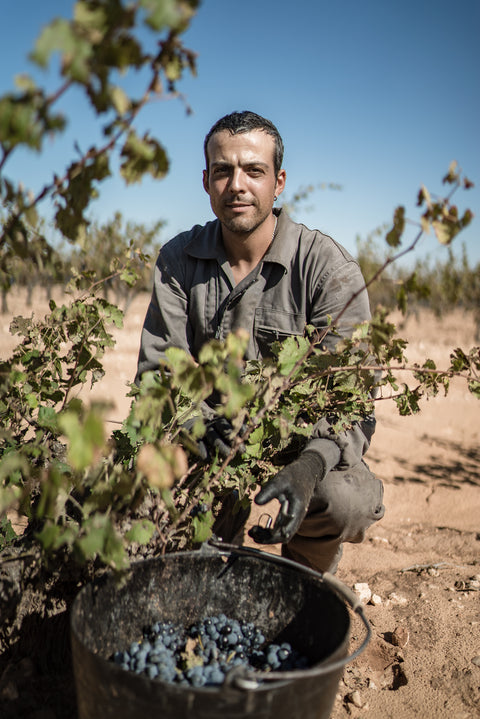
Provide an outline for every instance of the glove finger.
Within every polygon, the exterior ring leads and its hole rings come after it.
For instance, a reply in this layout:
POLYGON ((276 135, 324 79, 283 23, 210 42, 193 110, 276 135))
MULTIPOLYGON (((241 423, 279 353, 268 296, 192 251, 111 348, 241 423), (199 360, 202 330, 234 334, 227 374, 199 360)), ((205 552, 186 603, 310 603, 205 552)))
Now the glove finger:
POLYGON ((290 507, 284 503, 281 508, 278 514, 271 533, 277 538, 277 541, 284 543, 288 541, 293 537, 301 522, 297 520, 296 515, 292 512, 290 507))
POLYGON ((282 538, 281 542, 289 542, 297 532, 305 517, 307 509, 303 503, 298 500, 295 496, 289 496, 282 504, 280 511, 275 522, 274 531, 278 526, 278 531, 282 538))
POLYGON ((255 499, 256 503, 259 495, 263 493, 259 503, 262 504, 274 498, 278 500, 281 506, 274 523, 273 527, 268 528, 258 527, 257 536, 262 537, 260 543, 268 544, 283 543, 289 540, 293 535, 301 522, 297 522, 295 514, 292 509, 291 500, 286 493, 282 492, 278 493, 278 487, 276 482, 272 482, 269 487, 268 483, 264 489, 269 490, 273 487, 275 494, 270 497, 270 492, 260 492, 255 499))
POLYGON ((286 543, 290 541, 296 533, 302 521, 294 517, 288 517, 276 522, 273 529, 273 533, 278 537, 277 541, 282 543, 286 543))
MULTIPOLYGON (((217 427, 212 425, 207 428, 204 438, 208 444, 210 446, 218 451, 221 457, 225 458, 230 455, 233 445, 227 438, 217 431, 217 427)), ((242 443, 238 446, 237 451, 242 453, 246 450, 245 445, 242 443)))
POLYGON ((215 431, 218 436, 220 436, 225 443, 230 443, 233 429, 231 424, 229 420, 224 417, 220 416, 211 422, 209 426, 215 431))
MULTIPOLYGON (((215 423, 215 428, 225 445, 229 447, 229 453, 233 447, 234 443, 238 436, 244 434, 246 430, 246 425, 242 424, 240 432, 236 434, 230 421, 223 417, 220 417, 215 423)), ((242 454, 246 451, 246 446, 242 441, 237 447, 236 451, 242 454)))
POLYGON ((224 440, 221 434, 218 433, 214 425, 209 425, 206 429, 204 440, 208 445, 210 447, 219 452, 220 456, 225 457, 229 455, 231 448, 224 440))
POLYGON ((208 458, 208 450, 206 444, 202 440, 195 442, 195 446, 198 455, 202 461, 206 461, 208 458))
POLYGON ((276 544, 288 542, 295 534, 295 522, 292 518, 288 523, 283 519, 279 521, 278 518, 273 527, 269 528, 262 527, 258 525, 252 527, 247 533, 253 538, 256 543, 265 544, 276 544))
POLYGON ((286 498, 284 492, 284 487, 278 482, 278 475, 261 488, 255 498, 255 503, 259 505, 263 505, 276 498, 280 502, 286 502, 286 498))
POLYGON ((238 445, 237 450, 237 452, 241 454, 242 454, 246 451, 246 447, 244 443, 242 442, 238 445))
POLYGON ((259 525, 255 525, 248 530, 249 535, 256 543, 263 544, 274 544, 278 542, 273 536, 272 530, 268 528, 263 527, 259 525))
POLYGON ((224 459, 228 457, 231 451, 231 447, 226 444, 218 437, 212 444, 213 449, 217 450, 220 457, 224 459))
POLYGON ((206 444, 203 440, 195 440, 183 429, 180 436, 185 449, 190 452, 194 455, 200 457, 201 461, 206 461, 208 457, 208 452, 206 444))
POLYGON ((305 511, 303 505, 299 505, 296 499, 287 493, 281 493, 277 498, 281 505, 274 524, 270 529, 271 534, 270 543, 285 543, 291 540, 296 533, 302 522, 306 512, 305 511))
MULTIPOLYGON (((236 436, 242 436, 247 430, 247 425, 243 423, 238 431, 235 431, 231 422, 225 417, 221 416, 214 420, 212 424, 217 432, 222 438, 226 444, 232 444, 236 436)), ((244 447, 243 442, 240 446, 244 447)))

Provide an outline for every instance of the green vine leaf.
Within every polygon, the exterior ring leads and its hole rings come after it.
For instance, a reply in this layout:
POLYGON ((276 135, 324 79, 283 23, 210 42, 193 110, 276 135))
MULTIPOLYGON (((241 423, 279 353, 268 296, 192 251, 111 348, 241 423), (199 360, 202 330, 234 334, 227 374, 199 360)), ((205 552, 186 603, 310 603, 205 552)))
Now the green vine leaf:
MULTIPOLYGON (((310 344, 311 344, 307 338, 293 336, 286 339, 277 350, 278 366, 280 374, 287 375, 293 370, 296 364, 302 362, 310 348, 310 344)), ((280 345, 275 345, 273 349, 278 348, 280 345)))
POLYGON ((195 543, 202 543, 208 540, 212 536, 213 516, 211 511, 207 511, 207 512, 196 515, 192 520, 193 537, 192 540, 195 543))
POLYGON ((145 23, 157 32, 167 27, 180 31, 186 28, 193 15, 198 4, 198 0, 183 0, 181 3, 176 0, 140 0, 140 4, 146 12, 146 16, 145 23))
POLYGON ((158 141, 150 137, 147 132, 141 139, 131 130, 121 152, 122 162, 120 168, 121 173, 128 185, 129 184, 139 182, 146 172, 156 179, 161 179, 167 174, 169 167, 169 162, 165 150, 158 141))
POLYGON ((154 523, 149 520, 144 518, 135 522, 130 530, 124 535, 129 542, 136 542, 143 545, 148 544, 154 535, 155 527, 154 523))
POLYGON ((401 240, 405 227, 405 207, 399 205, 394 212, 393 225, 392 229, 387 233, 386 237, 386 241, 389 246, 393 247, 397 247, 401 244, 401 240))
POLYGON ((79 552, 83 560, 92 560, 99 556, 106 564, 116 569, 125 568, 129 564, 126 556, 122 539, 114 527, 110 518, 101 514, 96 514, 86 520, 83 526, 83 534, 76 540, 74 549, 79 552))
POLYGON ((105 446, 105 437, 103 419, 93 410, 89 411, 83 422, 76 411, 68 410, 60 415, 58 422, 60 428, 68 439, 68 458, 71 465, 76 471, 82 471, 91 466, 94 461, 95 457, 101 453, 105 446))

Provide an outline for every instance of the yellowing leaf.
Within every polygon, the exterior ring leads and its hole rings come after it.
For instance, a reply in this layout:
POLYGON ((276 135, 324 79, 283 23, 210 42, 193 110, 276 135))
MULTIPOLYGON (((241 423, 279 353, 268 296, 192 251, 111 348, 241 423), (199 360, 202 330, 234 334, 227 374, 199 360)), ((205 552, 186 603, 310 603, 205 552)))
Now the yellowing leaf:
POLYGON ((428 220, 425 216, 422 215, 420 222, 423 233, 424 232, 427 234, 431 233, 430 232, 430 224, 428 220))
POLYGON ((186 455, 183 449, 177 445, 171 445, 163 447, 159 450, 151 444, 145 444, 140 449, 137 460, 137 469, 144 474, 150 485, 162 489, 169 489, 173 484, 174 480, 179 478, 187 472, 188 468, 188 463, 186 455))
POLYGON ((444 245, 449 245, 453 237, 453 235, 450 227, 444 223, 439 221, 435 221, 431 223, 435 233, 435 234, 439 242, 444 245))
POLYGON ((20 90, 27 91, 31 91, 35 90, 36 86, 34 81, 29 75, 25 74, 19 74, 14 77, 15 84, 20 90))
POLYGON ((124 115, 130 108, 130 101, 128 97, 122 88, 118 86, 111 87, 110 93, 112 102, 116 110, 119 115, 124 115))

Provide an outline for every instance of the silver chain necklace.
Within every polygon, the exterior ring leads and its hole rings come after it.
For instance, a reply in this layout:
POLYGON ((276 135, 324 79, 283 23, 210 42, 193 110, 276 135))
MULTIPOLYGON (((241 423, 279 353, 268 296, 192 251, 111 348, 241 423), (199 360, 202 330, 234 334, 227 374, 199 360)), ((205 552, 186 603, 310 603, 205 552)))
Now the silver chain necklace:
POLYGON ((271 242, 272 244, 275 236, 277 225, 278 218, 279 217, 275 216, 275 223, 273 232, 271 242))

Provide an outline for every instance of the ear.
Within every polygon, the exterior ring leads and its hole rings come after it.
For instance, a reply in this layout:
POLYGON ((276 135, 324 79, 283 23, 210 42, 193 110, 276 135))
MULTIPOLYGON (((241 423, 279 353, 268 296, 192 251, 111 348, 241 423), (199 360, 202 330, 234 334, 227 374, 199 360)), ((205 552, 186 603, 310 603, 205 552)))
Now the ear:
POLYGON ((203 186, 208 195, 209 193, 209 189, 208 172, 207 170, 203 170, 203 186))
POLYGON ((275 194, 277 197, 282 193, 285 188, 286 180, 286 171, 283 169, 281 169, 278 174, 275 189, 275 194))

